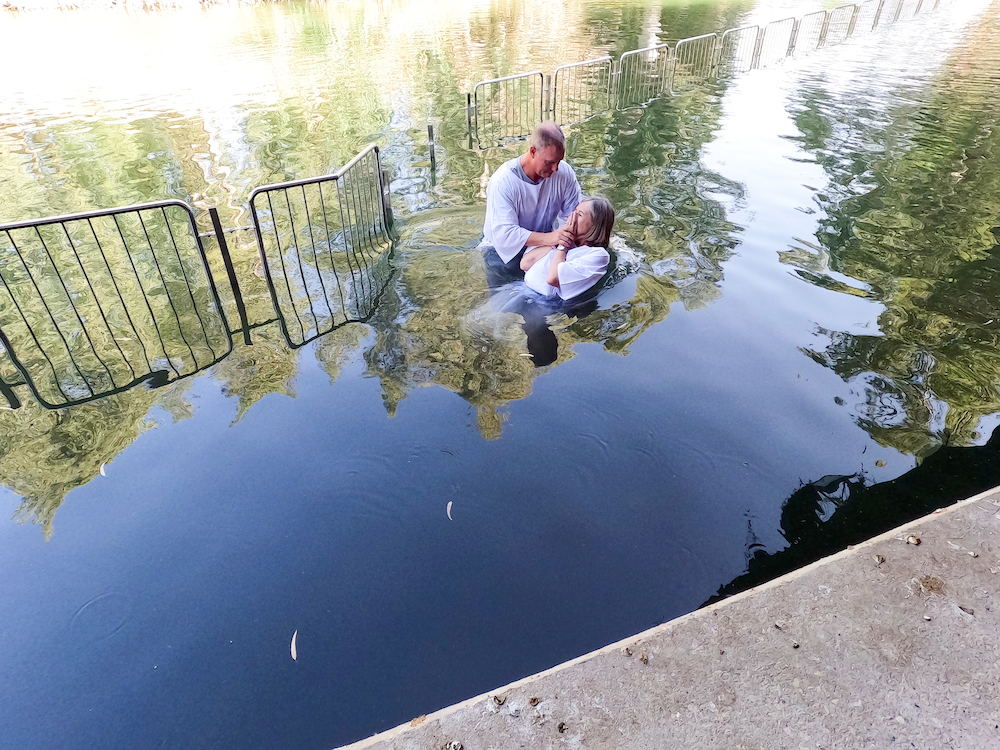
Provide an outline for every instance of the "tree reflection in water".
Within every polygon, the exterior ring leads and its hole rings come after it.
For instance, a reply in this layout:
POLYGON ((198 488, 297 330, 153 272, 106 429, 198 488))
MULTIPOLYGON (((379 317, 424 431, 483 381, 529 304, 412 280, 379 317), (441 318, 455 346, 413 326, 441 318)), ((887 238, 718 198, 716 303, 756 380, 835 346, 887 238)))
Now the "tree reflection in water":
POLYGON ((794 101, 792 113, 801 134, 795 139, 823 165, 831 180, 815 198, 825 213, 815 244, 803 242, 780 256, 806 281, 838 292, 872 298, 886 306, 878 319, 878 334, 867 335, 817 328, 827 346, 805 350, 808 356, 839 374, 858 394, 855 420, 881 444, 925 458, 943 445, 967 446, 982 443, 981 420, 1000 409, 1000 115, 993 105, 1000 93, 990 41, 1000 32, 1000 16, 987 12, 970 32, 970 43, 952 56, 923 92, 908 92, 889 110, 877 104, 885 97, 877 84, 858 84, 854 90, 835 94, 825 90, 821 74, 794 101), (925 102, 915 112, 911 101, 925 102))

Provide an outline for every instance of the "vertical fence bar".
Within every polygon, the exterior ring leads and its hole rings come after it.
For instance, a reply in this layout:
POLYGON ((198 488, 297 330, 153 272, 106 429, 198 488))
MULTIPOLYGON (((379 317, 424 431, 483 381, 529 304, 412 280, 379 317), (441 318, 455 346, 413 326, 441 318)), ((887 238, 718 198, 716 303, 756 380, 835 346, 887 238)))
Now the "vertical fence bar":
POLYGON ((473 131, 472 118, 472 93, 470 92, 466 94, 466 104, 467 126, 470 139, 472 138, 473 131))
POLYGON ((234 267, 220 219, 217 208, 213 206, 208 210, 223 261, 234 297, 244 336, 245 345, 251 345, 250 329, 246 311, 234 267))

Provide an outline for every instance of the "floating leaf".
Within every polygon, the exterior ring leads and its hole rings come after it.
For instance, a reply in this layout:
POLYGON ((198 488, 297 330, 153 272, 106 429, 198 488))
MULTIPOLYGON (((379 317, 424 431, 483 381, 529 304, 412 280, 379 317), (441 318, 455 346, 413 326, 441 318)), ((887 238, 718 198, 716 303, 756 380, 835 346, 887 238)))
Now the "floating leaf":
POLYGON ((290 648, 291 657, 293 660, 297 660, 297 652, 296 645, 297 629, 293 634, 291 641, 290 648))

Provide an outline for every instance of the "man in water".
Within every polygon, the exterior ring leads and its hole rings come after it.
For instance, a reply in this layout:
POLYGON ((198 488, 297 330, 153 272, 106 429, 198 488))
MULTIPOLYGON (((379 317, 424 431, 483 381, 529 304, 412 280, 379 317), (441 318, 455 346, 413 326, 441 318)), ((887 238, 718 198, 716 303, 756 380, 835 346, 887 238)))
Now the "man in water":
POLYGON ((491 177, 487 190, 487 208, 482 247, 487 266, 490 287, 495 287, 522 276, 520 261, 526 247, 541 245, 573 247, 573 234, 567 226, 560 226, 581 200, 581 190, 574 171, 563 160, 565 153, 565 137, 560 127, 554 121, 545 121, 534 127, 527 152, 501 165, 491 177))

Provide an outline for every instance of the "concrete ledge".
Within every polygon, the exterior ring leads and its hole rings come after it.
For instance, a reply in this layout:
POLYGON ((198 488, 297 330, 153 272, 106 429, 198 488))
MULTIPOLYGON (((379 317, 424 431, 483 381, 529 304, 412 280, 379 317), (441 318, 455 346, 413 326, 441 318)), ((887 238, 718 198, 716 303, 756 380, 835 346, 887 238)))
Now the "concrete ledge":
POLYGON ((499 750, 509 748, 858 748, 1000 748, 1000 487, 935 513, 771 582, 543 672, 348 746, 386 750, 499 750))

